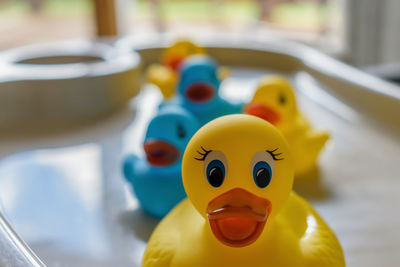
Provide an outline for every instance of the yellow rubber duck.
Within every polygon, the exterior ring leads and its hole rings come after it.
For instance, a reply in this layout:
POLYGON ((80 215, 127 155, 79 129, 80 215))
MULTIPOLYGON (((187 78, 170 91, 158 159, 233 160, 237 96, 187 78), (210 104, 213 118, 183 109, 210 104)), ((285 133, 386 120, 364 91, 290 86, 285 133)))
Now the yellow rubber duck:
POLYGON ((159 87, 164 97, 164 98, 168 99, 174 96, 175 92, 175 88, 178 80, 177 71, 180 64, 183 60, 189 56, 197 54, 204 54, 206 53, 205 49, 188 40, 179 40, 165 50, 162 55, 161 60, 162 64, 154 64, 150 66, 147 72, 147 77, 149 81, 159 87))
POLYGON ((345 265, 342 249, 334 233, 308 202, 292 192, 293 174, 293 166, 289 146, 280 132, 268 122, 254 116, 239 114, 217 118, 205 125, 192 137, 183 156, 182 171, 183 182, 188 198, 184 200, 163 219, 152 234, 146 249, 142 266, 147 267, 165 266, 176 267, 230 266, 311 267, 341 267, 345 265))
POLYGON ((283 77, 279 76, 270 76, 262 79, 259 83, 256 91, 251 102, 245 108, 245 113, 257 116, 268 121, 277 127, 283 134, 286 138, 291 148, 294 161, 294 166, 296 177, 306 174, 316 166, 317 159, 322 149, 329 138, 329 134, 327 132, 314 129, 303 114, 297 108, 295 95, 289 81, 283 77))

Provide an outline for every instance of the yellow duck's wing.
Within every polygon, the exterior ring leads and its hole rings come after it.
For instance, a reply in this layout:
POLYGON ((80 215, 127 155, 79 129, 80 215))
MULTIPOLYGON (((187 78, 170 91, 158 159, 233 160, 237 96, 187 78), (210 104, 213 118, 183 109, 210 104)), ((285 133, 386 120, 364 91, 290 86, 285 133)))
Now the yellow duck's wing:
POLYGON ((300 239, 300 247, 302 252, 305 257, 306 263, 305 265, 309 267, 318 267, 322 266, 327 267, 345 267, 345 262, 343 252, 340 244, 333 232, 326 223, 313 208, 309 203, 294 193, 291 195, 292 201, 296 202, 296 206, 301 207, 304 212, 306 223, 306 228, 302 231, 300 239))
POLYGON ((165 267, 170 266, 180 243, 181 236, 183 227, 180 222, 184 223, 191 203, 186 199, 185 199, 175 207, 158 225, 151 236, 145 252, 142 264, 143 267, 165 267))
POLYGON ((177 242, 176 238, 172 235, 168 237, 164 235, 158 235, 150 241, 146 250, 142 264, 143 267, 163 267, 170 266, 172 260, 175 254, 175 250, 174 249, 177 242))
POLYGON ((177 74, 171 69, 162 65, 156 64, 150 65, 147 71, 147 79, 149 82, 154 84, 159 87, 160 90, 163 95, 165 99, 171 98, 175 93, 177 81, 177 74))

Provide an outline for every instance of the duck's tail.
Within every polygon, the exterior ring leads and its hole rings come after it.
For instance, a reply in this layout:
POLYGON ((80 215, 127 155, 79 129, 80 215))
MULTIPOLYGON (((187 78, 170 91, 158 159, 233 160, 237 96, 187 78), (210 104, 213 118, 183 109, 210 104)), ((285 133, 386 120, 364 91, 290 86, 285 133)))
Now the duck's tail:
POLYGON ((160 90, 164 97, 164 98, 168 99, 174 96, 175 94, 176 87, 177 81, 177 76, 174 71, 164 66, 156 64, 154 64, 149 67, 147 71, 147 78, 149 82, 157 86, 160 90))
POLYGON ((307 146, 309 147, 309 151, 312 151, 316 159, 317 156, 318 157, 319 154, 323 148, 330 137, 329 133, 324 131, 311 131, 308 136, 308 142, 307 146))
POLYGON ((133 177, 135 176, 135 170, 134 166, 137 164, 135 164, 139 159, 140 158, 136 155, 133 154, 126 156, 123 161, 122 168, 123 174, 126 180, 131 182, 133 177))

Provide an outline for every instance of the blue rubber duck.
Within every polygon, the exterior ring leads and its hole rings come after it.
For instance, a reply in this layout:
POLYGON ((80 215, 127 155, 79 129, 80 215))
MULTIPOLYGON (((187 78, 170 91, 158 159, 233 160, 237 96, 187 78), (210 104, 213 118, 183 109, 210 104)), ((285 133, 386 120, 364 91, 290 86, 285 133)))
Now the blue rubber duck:
POLYGON ((242 113, 243 103, 234 104, 224 99, 219 95, 220 84, 220 80, 218 76, 219 66, 216 61, 209 56, 203 55, 195 55, 187 58, 180 64, 180 74, 177 89, 177 95, 175 99, 170 102, 180 105, 192 113, 198 120, 201 126, 202 125, 220 116, 238 113, 242 113))
POLYGON ((129 155, 124 159, 123 166, 123 172, 126 179, 131 185, 143 210, 154 217, 161 218, 167 214, 173 207, 183 199, 186 195, 182 182, 181 171, 181 162, 183 153, 190 139, 198 129, 199 125, 195 117, 181 107, 176 105, 170 105, 160 108, 159 112, 151 121, 148 127, 144 143, 144 150, 147 158, 142 158, 135 155, 129 155))

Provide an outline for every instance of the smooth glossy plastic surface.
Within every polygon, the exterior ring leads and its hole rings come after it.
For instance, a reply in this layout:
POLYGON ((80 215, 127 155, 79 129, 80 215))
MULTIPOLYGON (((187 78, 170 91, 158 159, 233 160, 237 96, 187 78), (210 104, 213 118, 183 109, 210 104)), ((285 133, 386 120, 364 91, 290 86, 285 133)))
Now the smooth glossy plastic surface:
POLYGON ((229 115, 214 120, 202 127, 192 138, 185 151, 182 164, 182 178, 188 197, 163 219, 151 236, 144 257, 143 266, 260 266, 341 267, 345 266, 342 249, 335 235, 310 204, 295 194, 291 193, 293 180, 293 164, 289 147, 283 136, 274 126, 262 119, 249 115, 229 115), (260 176, 260 181, 267 176, 272 180, 266 187, 261 188, 254 180, 254 175, 260 176), (260 162, 270 166, 254 173, 253 169, 258 167, 260 162), (210 183, 209 176, 223 181, 216 186, 210 183), (223 166, 215 165, 209 172, 207 166, 216 161, 221 162, 223 166), (200 147, 205 149, 204 153, 199 152, 200 147))
POLYGON ((151 65, 147 71, 147 77, 149 81, 158 86, 164 97, 168 99, 174 96, 176 92, 176 85, 178 77, 178 70, 180 65, 183 60, 189 56, 196 54, 205 54, 205 49, 188 40, 179 40, 174 42, 170 47, 166 48, 161 57, 162 64, 155 64, 151 65))
POLYGON ((177 94, 175 98, 169 101, 167 101, 163 104, 169 104, 180 105, 192 113, 199 121, 201 125, 203 125, 211 120, 220 116, 237 113, 241 113, 243 105, 242 103, 233 103, 220 96, 220 86, 219 65, 210 56, 195 55, 187 58, 181 63, 180 70, 179 79, 177 87, 177 94))
POLYGON ((144 148, 146 155, 146 159, 135 155, 129 155, 124 159, 123 170, 126 180, 130 183, 141 206, 146 212, 153 216, 160 218, 164 216, 178 203, 186 196, 182 183, 181 172, 181 163, 183 152, 188 142, 192 136, 199 127, 196 119, 182 108, 178 106, 167 106, 162 108, 158 114, 152 119, 148 127, 144 143, 144 148))
POLYGON ((284 76, 268 76, 261 79, 250 103, 245 106, 245 113, 257 116, 271 123, 279 129, 286 138, 291 148, 293 154, 295 171, 296 177, 306 174, 316 167, 318 157, 325 144, 329 138, 329 134, 324 131, 314 129, 305 116, 299 111, 293 86, 284 76))

